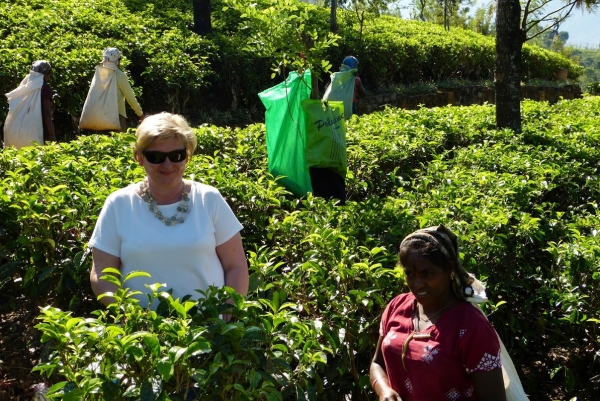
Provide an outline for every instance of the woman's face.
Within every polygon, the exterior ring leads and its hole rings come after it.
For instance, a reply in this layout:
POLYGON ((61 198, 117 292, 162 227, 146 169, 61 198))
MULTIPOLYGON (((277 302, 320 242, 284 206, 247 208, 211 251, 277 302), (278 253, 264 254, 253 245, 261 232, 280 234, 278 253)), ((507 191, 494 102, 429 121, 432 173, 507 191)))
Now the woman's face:
POLYGON ((446 271, 425 257, 416 255, 410 255, 406 261, 406 266, 403 267, 409 289, 414 295, 419 303, 425 307, 434 309, 438 307, 443 307, 453 295, 451 287, 450 271, 446 271))
MULTIPOLYGON (((162 163, 154 164, 149 162, 143 154, 137 154, 137 160, 144 168, 151 186, 165 190, 172 189, 180 190, 184 172, 188 159, 186 154, 185 159, 179 162, 172 162, 168 156, 162 163)), ((170 138, 165 140, 155 141, 145 151, 157 151, 166 153, 178 150, 185 149, 183 142, 177 138, 170 138)))

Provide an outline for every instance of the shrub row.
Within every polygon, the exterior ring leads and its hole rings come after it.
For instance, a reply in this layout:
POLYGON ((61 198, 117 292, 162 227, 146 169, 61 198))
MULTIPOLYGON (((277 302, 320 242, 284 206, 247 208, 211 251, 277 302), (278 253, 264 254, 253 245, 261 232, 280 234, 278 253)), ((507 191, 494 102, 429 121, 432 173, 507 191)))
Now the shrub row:
POLYGON ((600 250, 598 197, 600 193, 598 168, 600 132, 596 124, 600 109, 599 97, 554 104, 523 102, 523 134, 493 129, 494 109, 490 106, 408 110, 390 109, 348 122, 348 205, 340 208, 316 198, 294 199, 267 171, 264 124, 237 130, 206 125, 198 128, 199 149, 186 170, 189 177, 219 187, 246 228, 242 231, 251 271, 252 289, 247 303, 239 299, 232 313, 238 318, 233 327, 208 318, 223 307, 216 301, 205 306, 171 301, 167 315, 155 316, 128 306, 110 314, 103 312, 93 320, 80 319, 99 307, 90 292, 88 274, 91 263, 84 250, 102 203, 110 192, 142 177, 144 172, 131 158, 131 135, 91 136, 56 145, 0 152, 0 287, 20 292, 48 307, 42 315, 46 338, 60 337, 57 356, 68 356, 72 347, 86 350, 78 365, 85 374, 74 378, 57 359, 44 369, 55 372, 51 382, 70 381, 64 391, 127 391, 147 391, 146 379, 160 380, 163 391, 184 391, 175 385, 170 371, 192 366, 206 385, 206 397, 214 395, 213 384, 225 379, 227 369, 218 374, 223 359, 247 362, 252 375, 240 376, 238 385, 223 389, 223 397, 235 398, 242 394, 269 394, 277 399, 341 399, 346 393, 356 397, 369 392, 368 367, 377 336, 378 320, 385 304, 403 289, 403 280, 395 266, 397 246, 404 236, 418 227, 445 223, 460 235, 463 264, 487 282, 490 299, 486 310, 520 369, 525 388, 534 400, 553 394, 584 399, 598 391, 599 296, 594 291, 600 277, 596 261, 600 250), (121 354, 110 353, 112 363, 94 371, 93 359, 106 356, 123 313, 133 314, 139 325, 131 324, 123 334, 134 338, 121 354), (177 337, 160 322, 171 318, 176 325, 201 326, 202 338, 177 337), (156 370, 143 371, 138 359, 145 356, 157 361, 156 370), (130 374, 115 387, 111 384, 121 365, 130 374), (208 366, 215 367, 213 380, 202 373, 208 366), (242 337, 249 348, 242 349, 235 345, 242 337), (193 343, 204 343, 201 355, 193 343), (54 307, 75 312, 66 316, 54 307), (100 338, 90 333, 107 333, 100 338))
MULTIPOLYGON (((119 47, 124 53, 123 68, 128 71, 143 107, 147 112, 168 110, 183 113, 197 120, 207 120, 209 114, 230 113, 240 109, 251 110, 243 117, 246 121, 256 119, 257 111, 263 110, 256 94, 276 83, 270 78, 272 65, 279 60, 261 58, 245 50, 251 27, 240 30, 239 15, 232 10, 223 11, 220 1, 213 4, 213 34, 201 37, 192 33, 192 11, 190 2, 181 0, 159 1, 125 1, 91 0, 82 3, 74 0, 45 1, 17 0, 0 4, 0 92, 6 93, 15 88, 27 72, 32 60, 47 59, 55 66, 51 85, 57 94, 56 107, 57 120, 69 127, 79 117, 96 64, 100 63, 102 49, 111 46, 119 47)), ((354 53, 361 61, 360 71, 366 85, 371 88, 451 79, 483 80, 492 78, 494 66, 494 40, 459 28, 447 32, 440 26, 384 16, 369 20, 361 39, 353 14, 340 9, 340 45, 330 49, 327 55, 335 70, 345 55, 354 53)), ((576 79, 581 73, 581 67, 557 54, 535 47, 525 46, 523 53, 523 79, 552 79, 556 68, 567 68, 571 79, 576 79)), ((324 27, 329 20, 327 8, 299 3, 299 14, 309 8, 307 26, 318 24, 324 27)), ((0 120, 5 121, 7 110, 6 103, 0 110, 0 120)), ((322 87, 329 82, 325 77, 322 87)))

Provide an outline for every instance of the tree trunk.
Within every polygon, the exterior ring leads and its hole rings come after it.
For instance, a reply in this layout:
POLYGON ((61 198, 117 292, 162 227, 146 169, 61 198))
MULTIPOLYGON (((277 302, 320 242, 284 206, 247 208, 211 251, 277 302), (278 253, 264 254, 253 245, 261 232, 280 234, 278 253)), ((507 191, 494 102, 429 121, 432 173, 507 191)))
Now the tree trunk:
POLYGON ((199 35, 204 35, 208 34, 212 32, 211 13, 211 5, 210 0, 192 0, 193 5, 194 21, 194 26, 193 31, 199 35))
POLYGON ((521 90, 520 86, 521 54, 525 36, 520 27, 521 10, 519 0, 497 0, 496 30, 496 48, 495 83, 496 109, 496 125, 497 129, 510 128, 515 132, 521 132, 521 115, 520 110, 521 90))
POLYGON ((444 17, 443 15, 444 23, 444 29, 447 31, 451 30, 449 29, 450 25, 448 13, 449 4, 449 0, 444 0, 443 5, 443 9, 444 17))
POLYGON ((320 99, 319 87, 317 74, 312 69, 311 72, 311 80, 312 78, 311 85, 311 99, 315 99, 316 100, 320 99))
POLYGON ((330 29, 332 33, 336 34, 338 33, 337 14, 337 0, 331 0, 330 22, 330 29))

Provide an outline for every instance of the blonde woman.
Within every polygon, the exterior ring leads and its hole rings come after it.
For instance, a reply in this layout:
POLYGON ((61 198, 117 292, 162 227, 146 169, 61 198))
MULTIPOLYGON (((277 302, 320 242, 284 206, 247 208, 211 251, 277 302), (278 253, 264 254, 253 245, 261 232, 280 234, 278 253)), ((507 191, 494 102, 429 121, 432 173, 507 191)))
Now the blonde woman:
MULTIPOLYGON (((216 188, 183 178, 186 166, 197 145, 196 137, 183 117, 168 113, 160 113, 146 118, 137 129, 137 138, 133 151, 135 160, 145 169, 146 176, 143 180, 116 191, 106 199, 89 244, 93 251, 93 265, 90 276, 92 288, 96 295, 115 291, 115 285, 100 278, 105 267, 115 267, 125 274, 137 270, 149 272, 152 278, 136 278, 127 282, 127 287, 145 293, 149 292, 145 284, 166 283, 174 298, 181 298, 187 295, 198 298, 197 290, 205 290, 210 286, 228 286, 245 295, 248 289, 248 269, 240 233, 242 226, 224 199, 216 188)), ((111 297, 105 297, 100 300, 106 305, 113 301, 111 297)), ((148 305, 147 297, 140 296, 142 306, 148 305)))

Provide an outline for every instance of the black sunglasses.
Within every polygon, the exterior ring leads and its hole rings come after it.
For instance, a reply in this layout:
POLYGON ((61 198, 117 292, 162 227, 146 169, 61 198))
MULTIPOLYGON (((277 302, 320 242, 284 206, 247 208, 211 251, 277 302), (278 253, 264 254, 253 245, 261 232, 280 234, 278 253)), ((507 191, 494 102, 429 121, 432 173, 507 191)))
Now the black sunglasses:
POLYGON ((170 152, 152 151, 146 151, 142 152, 142 153, 148 162, 154 164, 160 164, 166 160, 167 156, 172 163, 176 163, 184 161, 187 156, 187 152, 185 147, 181 149, 175 150, 170 152))

